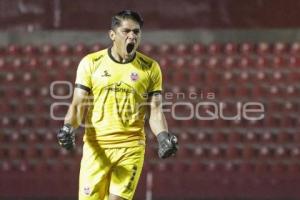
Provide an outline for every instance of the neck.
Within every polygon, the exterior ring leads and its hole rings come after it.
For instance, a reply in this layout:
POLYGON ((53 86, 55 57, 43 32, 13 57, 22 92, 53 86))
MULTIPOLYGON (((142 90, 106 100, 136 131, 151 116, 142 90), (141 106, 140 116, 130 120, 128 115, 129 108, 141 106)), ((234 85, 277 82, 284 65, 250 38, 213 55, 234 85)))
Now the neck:
POLYGON ((126 63, 132 60, 135 55, 135 54, 127 56, 123 55, 121 54, 123 53, 118 52, 118 49, 114 46, 112 46, 111 51, 111 55, 114 59, 115 60, 118 62, 122 63, 126 63))

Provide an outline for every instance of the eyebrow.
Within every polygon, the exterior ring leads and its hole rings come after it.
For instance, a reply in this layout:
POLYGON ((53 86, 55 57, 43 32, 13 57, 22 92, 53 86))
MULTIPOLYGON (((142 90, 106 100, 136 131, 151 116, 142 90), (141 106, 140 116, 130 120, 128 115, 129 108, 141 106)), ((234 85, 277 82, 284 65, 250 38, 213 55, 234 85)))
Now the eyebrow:
POLYGON ((123 28, 124 31, 135 31, 133 32, 137 31, 140 31, 142 29, 137 28, 135 29, 123 28))

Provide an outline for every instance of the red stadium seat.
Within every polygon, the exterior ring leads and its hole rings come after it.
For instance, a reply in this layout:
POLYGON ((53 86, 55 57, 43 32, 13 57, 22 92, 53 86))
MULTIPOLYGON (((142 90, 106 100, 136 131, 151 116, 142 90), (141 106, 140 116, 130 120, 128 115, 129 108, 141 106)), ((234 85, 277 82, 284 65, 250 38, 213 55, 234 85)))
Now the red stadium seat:
POLYGON ((300 65, 300 57, 298 56, 289 56, 288 60, 287 63, 288 61, 287 65, 292 69, 296 68, 294 67, 299 67, 300 65))
POLYGON ((284 160, 284 159, 288 158, 289 154, 288 149, 284 147, 281 145, 279 146, 277 146, 274 150, 274 159, 284 160))
POLYGON ((173 48, 172 45, 166 43, 162 43, 164 44, 159 45, 157 51, 158 49, 158 54, 163 55, 167 55, 172 53, 173 52, 173 48))
POLYGON ((103 45, 99 43, 97 43, 93 44, 89 49, 89 52, 95 52, 100 50, 104 48, 104 46, 103 45))
POLYGON ((48 58, 43 60, 43 64, 40 70, 42 71, 47 70, 54 70, 57 66, 58 64, 56 60, 52 58, 48 58))
POLYGON ((1 119, 1 127, 5 129, 8 128, 12 128, 14 127, 15 123, 14 119, 11 117, 3 116, 1 119))
POLYGON ((297 96, 299 93, 299 88, 292 85, 286 85, 283 92, 283 96, 287 97, 285 98, 290 98, 297 97, 297 96))
POLYGON ((173 50, 175 50, 175 54, 179 56, 183 56, 191 54, 190 53, 188 45, 182 43, 177 45, 176 45, 175 49, 173 50))
POLYGON ((258 153, 258 159, 265 160, 272 158, 273 154, 272 156, 273 153, 271 148, 267 146, 261 146, 260 148, 259 146, 258 153))
POLYGON ((78 44, 76 44, 73 48, 73 52, 75 52, 71 55, 79 56, 82 57, 88 53, 88 50, 85 44, 81 43, 78 44))
POLYGON ((228 55, 232 55, 237 53, 237 48, 238 50, 237 44, 230 42, 228 44, 227 42, 224 46, 224 53, 228 55))
POLYGON ((33 170, 33 166, 27 161, 26 160, 22 160, 18 162, 17 166, 17 170, 22 172, 24 173, 29 172, 33 170))
POLYGON ((21 53, 21 49, 19 45, 15 44, 11 44, 9 45, 8 45, 6 50, 8 55, 14 55, 16 56, 20 54, 21 53))
POLYGON ((54 55, 56 52, 56 48, 50 44, 44 44, 40 47, 41 49, 41 53, 48 56, 50 55, 54 55))
MULTIPOLYGON (((299 147, 295 146, 293 148, 292 146, 290 150, 291 160, 295 161, 299 161, 300 157, 300 151, 299 147)), ((294 141, 298 142, 300 141, 299 138, 299 134, 296 134, 295 136, 296 140, 294 141)))
POLYGON ((203 144, 207 143, 211 141, 211 135, 208 133, 201 131, 197 132, 195 134, 195 142, 198 144, 203 144))
POLYGON ((208 150, 201 146, 197 146, 192 150, 194 150, 193 155, 194 159, 204 159, 208 157, 208 150))
POLYGON ((260 56, 256 58, 255 67, 261 70, 265 69, 265 68, 270 66, 269 60, 270 59, 265 56, 260 56))
POLYGON ((226 56, 223 61, 223 64, 226 69, 231 69, 235 67, 236 67, 237 63, 237 61, 234 57, 230 56, 226 56))
POLYGON ((4 76, 4 79, 3 84, 7 85, 5 86, 10 86, 12 87, 16 86, 19 81, 19 76, 15 73, 11 72, 7 72, 4 76))
POLYGON ((217 173, 221 171, 221 172, 224 171, 224 167, 223 163, 211 162, 210 161, 207 165, 206 170, 211 173, 217 173))
POLYGON ((187 64, 185 59, 180 57, 177 59, 176 59, 174 64, 173 65, 174 68, 173 71, 174 69, 173 80, 172 82, 176 84, 181 83, 181 84, 185 83, 186 79, 187 81, 187 76, 185 72, 186 68, 186 64, 187 64))
POLYGON ((147 55, 151 56, 155 54, 156 53, 155 51, 156 49, 154 45, 150 43, 144 43, 142 44, 141 44, 139 48, 140 48, 141 52, 147 55))
POLYGON ((190 63, 189 61, 190 65, 189 67, 188 65, 188 71, 187 75, 188 77, 188 81, 189 85, 195 85, 195 83, 199 84, 204 81, 203 80, 204 73, 202 73, 203 60, 197 57, 195 57, 195 59, 194 57, 190 63))
POLYGON ((57 49, 58 56, 59 55, 71 55, 72 51, 72 49, 70 45, 68 44, 60 44, 57 49))
POLYGON ((67 71, 64 70, 69 70, 73 68, 75 69, 74 66, 75 66, 71 58, 69 57, 67 57, 65 58, 59 61, 61 62, 57 63, 59 64, 58 68, 59 67, 58 71, 59 69, 60 73, 66 74, 67 71))
POLYGON ((206 46, 200 43, 196 43, 194 44, 193 44, 191 48, 192 48, 192 54, 197 55, 201 55, 205 54, 205 50, 206 48, 204 47, 206 46))
POLYGON ((253 68, 254 62, 249 56, 243 56, 238 60, 237 64, 239 68, 240 67, 246 69, 250 67, 251 68, 253 68))
POLYGON ((22 51, 23 54, 31 56, 36 55, 39 53, 39 49, 35 46, 31 44, 26 44, 28 45, 23 46, 22 51))
POLYGON ((29 70, 38 70, 38 68, 39 68, 41 64, 39 59, 36 57, 31 56, 29 60, 27 61, 26 65, 26 69, 29 70))
POLYGON ((229 83, 235 81, 234 73, 231 71, 224 71, 222 75, 222 82, 227 85, 231 84, 229 83))
POLYGON ((45 86, 41 86, 43 87, 40 87, 38 91, 38 95, 42 97, 46 97, 49 96, 50 90, 49 92, 49 87, 45 86))
POLYGON ((280 55, 278 56, 273 56, 271 57, 271 61, 270 61, 272 66, 276 68, 281 68, 286 66, 287 65, 287 61, 286 58, 280 55))
POLYGON ((269 43, 263 42, 259 42, 256 47, 256 53, 259 55, 263 55, 271 53, 271 48, 269 43))
POLYGON ((271 72, 269 79, 269 81, 271 84, 279 82, 286 82, 286 80, 287 78, 285 73, 278 70, 275 70, 271 72))
POLYGON ((224 149, 218 146, 213 146, 208 149, 209 154, 209 158, 213 160, 216 159, 222 159, 224 156, 224 149))
POLYGON ((3 173, 8 172, 12 170, 13 170, 13 166, 11 162, 6 160, 5 160, 1 162, 1 169, 2 173, 5 172, 3 173))
POLYGON ((250 43, 246 42, 245 43, 241 43, 240 46, 239 50, 242 55, 248 55, 253 54, 254 49, 254 45, 250 43))
POLYGON ((287 44, 283 42, 276 42, 273 46, 273 53, 276 54, 281 55, 287 53, 287 44))
POLYGON ((299 55, 300 51, 300 43, 298 42, 294 42, 292 43, 291 43, 289 51, 290 54, 295 55, 299 55))
POLYGON ((191 133, 189 133, 185 131, 184 132, 180 132, 178 135, 179 139, 180 142, 184 144, 189 144, 194 142, 194 135, 191 133))
POLYGON ((247 83, 251 82, 251 78, 252 78, 250 73, 249 71, 245 69, 246 70, 241 70, 240 72, 236 73, 236 83, 241 86, 244 87, 246 84, 247 86, 247 83))
POLYGON ((262 132, 260 135, 260 142, 265 143, 273 143, 275 138, 274 135, 275 134, 273 134, 269 131, 264 131, 266 132, 262 132))
POLYGON ((216 55, 221 53, 222 49, 222 45, 218 43, 212 43, 207 46, 207 50, 210 55, 216 55))
POLYGON ((282 94, 282 89, 280 87, 273 85, 267 88, 268 96, 271 98, 276 97, 280 97, 282 94))

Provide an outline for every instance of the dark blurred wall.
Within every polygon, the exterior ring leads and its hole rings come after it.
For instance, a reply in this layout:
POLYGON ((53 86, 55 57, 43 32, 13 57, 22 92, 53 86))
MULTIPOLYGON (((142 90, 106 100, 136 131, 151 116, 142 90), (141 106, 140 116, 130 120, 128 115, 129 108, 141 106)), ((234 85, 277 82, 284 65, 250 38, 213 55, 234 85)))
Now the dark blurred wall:
POLYGON ((90 30, 107 30, 109 27, 110 17, 117 12, 124 9, 131 9, 139 11, 143 16, 146 22, 145 29, 194 29, 205 28, 209 29, 228 28, 246 28, 250 29, 257 28, 296 28, 300 27, 300 1, 296 0, 228 0, 188 0, 184 1, 180 0, 163 1, 159 0, 146 1, 134 0, 113 0, 109 1, 101 0, 45 0, 41 1, 23 0, 1 0, 0 5, 0 29, 4 30, 11 29, 17 29, 18 26, 25 29, 31 25, 31 29, 47 29, 90 30))

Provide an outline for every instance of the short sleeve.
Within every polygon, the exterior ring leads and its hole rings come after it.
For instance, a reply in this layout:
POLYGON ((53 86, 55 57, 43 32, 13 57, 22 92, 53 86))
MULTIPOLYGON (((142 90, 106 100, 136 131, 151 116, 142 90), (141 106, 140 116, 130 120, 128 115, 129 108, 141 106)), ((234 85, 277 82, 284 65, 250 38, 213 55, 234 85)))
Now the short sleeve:
POLYGON ((157 92, 161 92, 162 90, 162 75, 160 67, 158 63, 156 62, 154 62, 152 67, 151 68, 150 79, 150 84, 148 90, 148 94, 150 94, 150 95, 157 92))
POLYGON ((90 91, 92 87, 91 76, 91 71, 92 63, 88 56, 85 56, 80 62, 78 66, 76 76, 75 87, 78 87, 85 90, 90 91))

